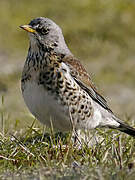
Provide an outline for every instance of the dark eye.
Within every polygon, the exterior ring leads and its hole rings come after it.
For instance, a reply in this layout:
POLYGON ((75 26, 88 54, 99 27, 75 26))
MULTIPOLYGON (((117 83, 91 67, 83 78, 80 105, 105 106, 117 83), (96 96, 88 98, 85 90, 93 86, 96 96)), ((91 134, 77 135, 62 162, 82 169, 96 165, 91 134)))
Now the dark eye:
POLYGON ((43 35, 45 35, 49 33, 49 29, 45 28, 47 29, 43 28, 38 28, 35 30, 43 35))

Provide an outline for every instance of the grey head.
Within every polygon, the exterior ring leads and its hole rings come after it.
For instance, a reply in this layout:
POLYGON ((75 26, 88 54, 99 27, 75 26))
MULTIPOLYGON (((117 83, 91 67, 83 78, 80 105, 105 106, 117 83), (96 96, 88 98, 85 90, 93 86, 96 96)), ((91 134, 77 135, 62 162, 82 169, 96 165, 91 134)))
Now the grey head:
POLYGON ((28 25, 24 25, 20 27, 29 32, 30 42, 31 46, 36 47, 35 49, 36 49, 41 46, 47 48, 51 48, 57 53, 61 53, 67 55, 71 55, 71 53, 66 44, 60 27, 51 20, 47 18, 41 17, 40 17, 33 19, 28 25))

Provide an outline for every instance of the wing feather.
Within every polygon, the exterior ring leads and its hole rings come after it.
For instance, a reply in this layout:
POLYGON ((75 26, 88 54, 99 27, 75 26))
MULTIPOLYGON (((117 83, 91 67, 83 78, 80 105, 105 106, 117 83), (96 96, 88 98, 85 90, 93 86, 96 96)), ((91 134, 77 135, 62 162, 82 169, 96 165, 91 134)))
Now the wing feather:
POLYGON ((111 109, 109 107, 107 103, 107 102, 103 96, 98 93, 97 89, 93 83, 90 77, 90 76, 80 62, 80 61, 75 58, 71 56, 72 57, 67 56, 62 59, 62 63, 63 62, 68 65, 70 69, 71 75, 79 86, 88 93, 91 98, 96 102, 99 104, 105 109, 112 113, 113 113, 111 109))

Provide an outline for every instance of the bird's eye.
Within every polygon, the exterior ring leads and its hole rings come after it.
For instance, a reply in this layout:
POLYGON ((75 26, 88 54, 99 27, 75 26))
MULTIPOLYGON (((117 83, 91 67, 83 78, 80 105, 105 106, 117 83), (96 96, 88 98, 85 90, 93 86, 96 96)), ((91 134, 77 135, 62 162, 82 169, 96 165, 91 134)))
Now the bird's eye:
POLYGON ((49 29, 45 28, 47 29, 43 28, 38 28, 35 30, 43 35, 45 35, 49 33, 49 29))

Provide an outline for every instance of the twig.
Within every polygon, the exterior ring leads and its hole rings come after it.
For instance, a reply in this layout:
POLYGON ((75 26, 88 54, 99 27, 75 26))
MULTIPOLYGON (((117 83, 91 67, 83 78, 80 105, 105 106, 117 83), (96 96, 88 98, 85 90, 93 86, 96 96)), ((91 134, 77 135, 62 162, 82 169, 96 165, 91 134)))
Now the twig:
POLYGON ((13 136, 15 135, 10 134, 14 139, 13 141, 11 137, 11 141, 13 142, 17 142, 15 143, 17 144, 25 151, 29 154, 33 156, 34 157, 36 156, 32 153, 30 151, 19 139, 16 138, 18 137, 13 136))

